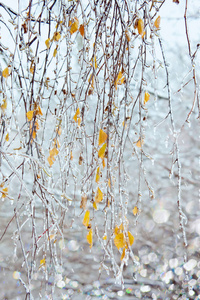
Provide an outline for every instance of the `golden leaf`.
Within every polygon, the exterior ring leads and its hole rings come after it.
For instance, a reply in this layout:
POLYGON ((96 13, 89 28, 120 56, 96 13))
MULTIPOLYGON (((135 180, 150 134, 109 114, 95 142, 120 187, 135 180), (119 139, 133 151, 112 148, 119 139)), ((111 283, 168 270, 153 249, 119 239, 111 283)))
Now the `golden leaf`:
POLYGON ((45 266, 46 262, 45 258, 44 257, 41 261, 40 259, 40 267, 45 266))
POLYGON ((146 104, 149 100, 150 98, 150 94, 147 92, 145 92, 144 99, 144 104, 146 104))
POLYGON ((117 85, 121 85, 125 82, 125 78, 123 74, 124 72, 122 68, 122 71, 119 71, 117 78, 115 82, 115 86, 117 90, 117 85))
POLYGON ((98 156, 101 158, 104 158, 105 153, 107 145, 106 142, 100 149, 98 152, 98 156))
POLYGON ((122 233, 118 233, 120 234, 116 234, 114 239, 114 243, 118 250, 121 248, 125 247, 126 243, 125 239, 124 238, 124 234, 122 233))
POLYGON ((6 198, 8 194, 8 187, 4 188, 3 187, 2 194, 2 198, 6 198))
POLYGON ((96 202, 93 202, 93 207, 96 211, 97 210, 97 206, 96 202))
POLYGON ((158 30, 160 26, 160 24, 161 18, 162 17, 158 16, 155 21, 154 24, 154 25, 158 30))
POLYGON ((84 37, 84 25, 82 23, 79 28, 79 31, 82 37, 84 37))
POLYGON ((90 248, 92 248, 93 238, 93 233, 92 228, 91 228, 86 237, 87 238, 87 242, 90 244, 90 248))
POLYGON ((96 180, 95 178, 96 183, 98 183, 100 179, 100 167, 98 167, 97 169, 96 176, 96 180))
POLYGON ((107 141, 107 136, 106 132, 104 132, 101 128, 99 132, 99 138, 98 143, 99 147, 101 144, 105 143, 106 139, 107 141))
POLYGON ((128 29, 125 30, 125 35, 128 42, 132 41, 131 40, 130 33, 128 30, 128 29))
POLYGON ((41 112, 41 108, 38 104, 36 111, 36 115, 39 115, 37 114, 42 115, 43 115, 42 110, 41 112))
POLYGON ((134 216, 137 215, 138 211, 138 209, 136 205, 132 211, 134 216))
POLYGON ((97 192, 95 198, 95 202, 98 203, 102 201, 104 195, 103 194, 99 187, 98 186, 97 192))
POLYGON ((48 50, 50 47, 50 38, 48 38, 45 42, 45 44, 48 50))
POLYGON ((106 164, 105 163, 105 159, 103 157, 102 161, 103 169, 105 168, 106 164))
POLYGON ((88 227, 90 219, 90 212, 88 209, 85 213, 84 217, 83 222, 82 222, 84 226, 88 227))
POLYGON ((33 115, 34 111, 28 111, 26 114, 28 121, 31 121, 33 119, 33 115))
POLYGON ((74 18, 74 22, 71 24, 70 33, 71 35, 77 31, 79 26, 79 22, 77 18, 74 18))
POLYGON ((2 112, 3 110, 4 114, 7 107, 7 103, 6 99, 3 99, 3 104, 1 106, 2 112))
POLYGON ((144 140, 143 139, 139 139, 136 144, 137 147, 140 148, 142 148, 140 147, 144 144, 144 140))
POLYGON ((134 242, 134 238, 130 231, 128 231, 128 235, 130 247, 134 242))
POLYGON ((53 57, 56 57, 57 53, 57 49, 55 48, 53 53, 53 57))
POLYGON ((50 166, 52 166, 55 160, 55 158, 54 157, 50 157, 50 155, 47 159, 47 161, 48 161, 50 166))
POLYGON ((9 139, 9 133, 7 133, 5 137, 5 139, 8 143, 9 139))
POLYGON ((80 207, 81 208, 84 210, 86 209, 87 205, 87 195, 85 194, 83 194, 81 198, 81 202, 80 207))
POLYGON ((107 240, 107 236, 105 234, 103 237, 103 240, 107 240))
POLYGON ((121 258, 121 262, 125 256, 125 248, 123 248, 123 250, 120 260, 121 258))
POLYGON ((77 121, 77 120, 80 114, 80 110, 79 107, 78 107, 75 114, 73 118, 76 123, 77 121))
POLYGON ((139 19, 137 25, 138 32, 142 37, 144 30, 144 23, 142 19, 139 19))
POLYGON ((55 32, 53 36, 53 40, 55 41, 59 41, 60 37, 61 39, 61 34, 59 32, 55 32))
POLYGON ((7 77, 11 74, 9 74, 9 70, 7 66, 2 72, 2 76, 5 78, 9 78, 7 77))
POLYGON ((30 73, 33 74, 34 72, 34 70, 35 68, 33 64, 30 66, 30 73))
POLYGON ((111 181, 109 177, 108 181, 108 185, 110 189, 111 187, 111 181))
POLYGON ((59 152, 55 146, 54 148, 49 151, 50 158, 51 157, 52 157, 56 155, 58 155, 59 152))
POLYGON ((78 119, 78 127, 80 127, 81 121, 82 120, 80 116, 78 119))

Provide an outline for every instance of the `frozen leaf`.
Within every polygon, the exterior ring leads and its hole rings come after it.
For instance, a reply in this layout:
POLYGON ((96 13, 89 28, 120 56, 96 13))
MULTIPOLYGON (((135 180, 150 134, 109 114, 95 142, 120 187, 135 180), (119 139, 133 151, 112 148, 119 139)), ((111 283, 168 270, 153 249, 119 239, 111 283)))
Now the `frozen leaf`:
POLYGON ((71 24, 70 33, 71 35, 77 31, 79 26, 79 22, 77 18, 74 18, 74 22, 71 24))
POLYGON ((93 202, 93 207, 96 211, 97 210, 97 206, 96 202, 93 202))
POLYGON ((85 194, 83 194, 81 198, 81 202, 80 207, 81 208, 84 210, 86 209, 87 205, 87 195, 85 194))
POLYGON ((103 169, 105 168, 106 164, 105 163, 105 159, 103 157, 102 161, 103 169))
POLYGON ((107 236, 105 234, 103 237, 103 240, 107 240, 107 236))
POLYGON ((73 154, 71 150, 70 153, 70 160, 73 160, 73 154))
POLYGON ((111 187, 111 181, 109 177, 108 181, 108 185, 110 189, 111 187))
POLYGON ((9 74, 9 70, 7 66, 2 72, 2 76, 5 78, 9 78, 7 77, 11 74, 9 74))
POLYGON ((117 85, 121 85, 125 82, 125 78, 123 74, 124 72, 122 68, 122 71, 119 71, 117 78, 115 82, 115 86, 117 90, 117 85))
POLYGON ((80 116, 78 119, 78 127, 80 127, 81 121, 82 120, 80 116))
POLYGON ((98 143, 99 147, 101 144, 105 143, 106 139, 107 141, 107 136, 106 132, 104 132, 101 128, 99 132, 99 138, 98 143))
POLYGON ((34 72, 34 68, 35 68, 33 64, 30 66, 30 73, 33 74, 34 72))
POLYGON ((137 147, 140 148, 142 148, 140 147, 144 144, 144 140, 143 139, 139 139, 136 144, 137 147))
POLYGON ((59 152, 55 146, 54 148, 49 151, 49 153, 50 157, 58 155, 59 152))
POLYGON ((61 39, 61 34, 59 32, 55 32, 53 36, 53 40, 55 41, 59 41, 60 37, 61 39))
POLYGON ((90 219, 90 212, 88 209, 85 213, 84 217, 83 222, 82 222, 84 226, 88 227, 90 219))
POLYGON ((31 121, 33 118, 34 111, 28 111, 26 114, 28 121, 31 121))
POLYGON ((98 167, 97 169, 96 176, 96 180, 95 178, 96 183, 98 183, 100 179, 100 167, 98 167))
POLYGON ((150 94, 147 92, 145 92, 144 99, 144 103, 145 105, 147 101, 148 102, 150 98, 150 94))
POLYGON ((81 109, 77 108, 76 112, 73 118, 76 123, 80 114, 80 110, 81 109))
POLYGON ((154 25, 158 30, 160 26, 160 22, 161 18, 162 17, 158 16, 155 21, 154 24, 154 25))
POLYGON ((57 53, 57 49, 55 48, 53 53, 53 57, 56 57, 57 53))
POLYGON ((5 139, 8 143, 9 140, 9 133, 7 133, 5 139))
POLYGON ((1 106, 2 112, 3 110, 4 114, 7 107, 7 103, 6 99, 3 99, 3 104, 1 106))
MULTIPOLYGON (((97 63, 96 54, 94 57, 94 61, 95 69, 97 69, 97 63)), ((92 58, 92 63, 93 61, 93 56, 92 58)))
POLYGON ((130 33, 128 30, 128 29, 125 30, 125 35, 128 42, 132 41, 131 40, 130 33))
POLYGON ((79 28, 79 31, 82 37, 84 37, 84 25, 82 23, 79 28))
POLYGON ((40 267, 45 266, 46 262, 45 258, 44 257, 41 261, 40 259, 40 267))
POLYGON ((136 205, 132 211, 135 217, 136 214, 137 216, 138 210, 138 209, 136 205))
POLYGON ((139 19, 137 25, 138 32, 142 37, 144 30, 144 23, 142 19, 139 19))
POLYGON ((8 194, 8 187, 4 188, 3 187, 2 194, 2 198, 6 198, 8 194))
POLYGON ((134 238, 130 231, 128 233, 129 242, 130 246, 133 244, 134 240, 134 238))
POLYGON ((45 42, 45 44, 48 50, 50 47, 50 38, 48 38, 45 42))
POLYGON ((123 248, 123 251, 121 257, 121 261, 124 259, 125 255, 125 248, 123 248))
POLYGON ((97 192, 95 198, 95 202, 98 203, 102 201, 104 195, 103 194, 99 187, 98 186, 97 192))
POLYGON ((41 115, 42 117, 43 114, 41 110, 41 108, 38 104, 36 111, 36 115, 41 115))
POLYGON ((116 234, 114 239, 114 243, 118 250, 121 248, 125 247, 126 243, 125 239, 124 238, 124 234, 122 233, 118 233, 120 234, 116 234))
POLYGON ((90 244, 90 248, 92 248, 93 238, 93 233, 92 228, 91 228, 86 237, 87 238, 87 242, 90 244))
POLYGON ((50 166, 52 166, 55 160, 54 156, 53 158, 49 156, 47 159, 47 161, 48 161, 50 166))
POLYGON ((106 151, 107 144, 105 143, 100 149, 98 152, 98 156, 101 158, 104 158, 105 154, 105 149, 106 151))

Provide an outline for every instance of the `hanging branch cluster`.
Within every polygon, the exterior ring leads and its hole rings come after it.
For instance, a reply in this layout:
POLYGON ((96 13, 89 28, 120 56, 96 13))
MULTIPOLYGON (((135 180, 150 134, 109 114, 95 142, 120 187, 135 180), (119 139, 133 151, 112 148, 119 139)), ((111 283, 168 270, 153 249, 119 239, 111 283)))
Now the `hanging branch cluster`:
MULTIPOLYGON (((153 189, 144 168, 143 159, 152 159, 145 151, 145 131, 148 124, 148 104, 157 100, 156 82, 159 63, 156 57, 155 44, 159 44, 163 59, 168 95, 169 111, 166 118, 171 118, 171 129, 175 133, 172 109, 168 69, 161 40, 159 36, 160 22, 159 10, 165 1, 68 1, 57 0, 53 1, 31 1, 17 12, 5 5, 1 4, 1 25, 9 39, 1 39, 0 53, 2 73, 1 80, 1 192, 3 200, 8 199, 14 202, 14 218, 17 228, 14 236, 15 244, 19 240, 27 275, 22 281, 28 294, 32 293, 29 289, 34 273, 43 270, 47 280, 50 275, 55 273, 63 258, 57 244, 65 235, 64 227, 69 228, 73 226, 73 222, 81 218, 84 232, 88 245, 92 248, 94 244, 99 243, 104 251, 104 255, 100 269, 107 268, 105 261, 110 260, 110 267, 119 282, 123 283, 122 270, 129 259, 137 265, 134 253, 134 228, 130 228, 127 215, 129 210, 133 210, 132 217, 137 220, 141 212, 143 188, 148 190, 150 199, 154 197, 153 189), (136 156, 138 175, 137 179, 127 174, 127 165, 124 155, 136 156), (138 187, 137 199, 130 202, 126 186, 136 179, 138 187), (31 227, 31 245, 29 251, 24 246, 23 233, 27 225, 31 227), (150 87, 155 83, 154 90, 150 87)), ((187 243, 184 231, 184 215, 181 208, 181 176, 178 143, 178 137, 174 134, 173 162, 178 168, 178 203, 181 227, 185 244, 187 243)), ((194 69, 195 96, 192 111, 198 98, 196 76, 194 69)), ((192 61, 191 51, 189 46, 189 52, 192 61)))

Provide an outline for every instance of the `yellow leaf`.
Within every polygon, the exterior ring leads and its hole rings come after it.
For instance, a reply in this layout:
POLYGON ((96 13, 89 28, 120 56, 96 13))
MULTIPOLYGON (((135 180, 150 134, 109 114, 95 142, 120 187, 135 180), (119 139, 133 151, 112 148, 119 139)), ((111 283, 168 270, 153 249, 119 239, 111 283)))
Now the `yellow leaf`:
POLYGON ((7 66, 2 72, 2 76, 5 78, 9 78, 7 77, 11 74, 9 74, 9 70, 7 66))
POLYGON ((115 234, 114 243, 118 250, 121 248, 125 247, 126 243, 125 239, 124 238, 124 234, 122 233, 120 233, 116 235, 115 234))
POLYGON ((144 23, 142 19, 139 19, 138 22, 137 26, 138 32, 142 37, 144 30, 144 23))
POLYGON ((5 139, 8 143, 9 140, 9 133, 7 133, 5 139))
POLYGON ((45 258, 44 257, 41 261, 40 259, 40 267, 45 266, 46 262, 45 258))
POLYGON ((105 234, 103 237, 103 240, 107 240, 107 236, 105 234))
POLYGON ((88 209, 85 213, 84 217, 83 222, 82 222, 84 226, 88 227, 90 219, 90 212, 88 209))
POLYGON ((132 211, 135 217, 136 214, 137 216, 138 210, 138 209, 136 205, 132 211))
POLYGON ((50 157, 50 155, 47 159, 47 161, 48 161, 50 166, 52 166, 55 160, 55 158, 54 157, 50 157))
POLYGON ((134 243, 134 238, 130 231, 128 233, 129 242, 130 246, 134 243))
MULTIPOLYGON (((96 56, 95 54, 94 59, 95 69, 97 69, 97 63, 96 56)), ((93 56, 92 58, 92 63, 93 61, 93 56)))
POLYGON ((80 127, 81 121, 82 120, 80 116, 78 119, 78 127, 80 127))
POLYGON ((100 179, 100 167, 98 167, 97 169, 96 176, 96 180, 95 178, 96 183, 98 183, 100 179))
POLYGON ((33 115, 34 111, 28 111, 26 114, 28 121, 31 121, 33 119, 33 115))
POLYGON ((107 146, 106 142, 100 149, 98 152, 98 156, 101 158, 104 158, 105 152, 107 146))
POLYGON ((108 185, 110 189, 111 187, 111 181, 109 177, 108 181, 108 185))
POLYGON ((161 18, 162 17, 158 16, 155 21, 154 24, 154 25, 158 30, 160 26, 160 24, 161 18))
POLYGON ((105 168, 106 164, 105 163, 105 159, 103 157, 102 161, 103 169, 105 168))
POLYGON ((83 194, 81 198, 81 202, 80 207, 81 208, 84 210, 86 209, 87 205, 87 195, 85 194, 83 194))
POLYGON ((125 35, 128 42, 132 41, 131 40, 130 34, 127 28, 125 31, 125 35))
POLYGON ((45 44, 48 50, 50 47, 50 38, 48 38, 45 42, 45 44))
POLYGON ((56 57, 57 53, 57 49, 55 48, 53 53, 53 57, 56 57))
POLYGON ((58 40, 62 37, 61 36, 59 32, 55 32, 53 36, 53 40, 56 41, 60 41, 58 40))
POLYGON ((123 74, 124 72, 122 68, 122 71, 119 71, 117 78, 115 82, 115 86, 117 90, 117 85, 121 85, 125 82, 125 78, 123 74))
POLYGON ((70 155, 70 160, 73 160, 73 154, 71 150, 70 155))
POLYGON ((41 112, 41 108, 38 104, 36 111, 36 115, 39 115, 37 114, 42 115, 43 115, 42 110, 41 112))
POLYGON ((137 147, 140 148, 142 148, 140 147, 144 144, 144 140, 143 139, 139 139, 136 144, 137 147))
POLYGON ((100 128, 99 135, 99 139, 98 144, 99 146, 104 143, 105 143, 105 142, 107 139, 107 134, 101 129, 100 128))
POLYGON ((93 202, 93 207, 96 211, 97 210, 97 206, 96 202, 93 202))
POLYGON ((76 123, 77 121, 77 120, 80 114, 80 110, 81 109, 77 108, 76 112, 73 118, 76 123))
POLYGON ((33 74, 34 72, 34 67, 35 69, 34 65, 31 65, 30 68, 30 73, 33 74))
POLYGON ((93 238, 93 233, 92 228, 91 228, 86 237, 87 238, 87 242, 90 244, 90 248, 92 248, 93 238))
POLYGON ((95 202, 98 203, 102 201, 104 195, 103 194, 99 187, 98 186, 97 192, 95 198, 95 202))
POLYGON ((2 112, 3 110, 4 114, 7 107, 7 103, 6 99, 3 99, 3 104, 1 106, 2 112))
POLYGON ((50 158, 51 157, 58 155, 59 152, 55 146, 54 148, 49 151, 50 158))
POLYGON ((123 251, 121 257, 121 262, 125 256, 125 248, 123 248, 123 251))
POLYGON ((82 37, 84 37, 84 25, 82 23, 79 28, 79 31, 82 37))
POLYGON ((70 33, 71 35, 77 31, 79 26, 79 22, 77 18, 74 18, 74 22, 71 24, 70 33))
POLYGON ((150 94, 147 92, 145 92, 144 99, 144 103, 145 105, 147 101, 148 102, 150 98, 150 94))
POLYGON ((8 187, 7 187, 3 189, 2 192, 2 198, 6 198, 8 194, 8 187))

